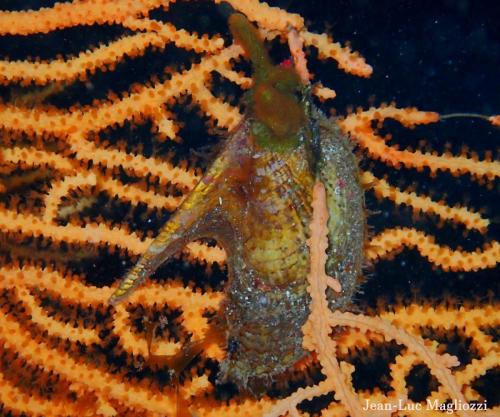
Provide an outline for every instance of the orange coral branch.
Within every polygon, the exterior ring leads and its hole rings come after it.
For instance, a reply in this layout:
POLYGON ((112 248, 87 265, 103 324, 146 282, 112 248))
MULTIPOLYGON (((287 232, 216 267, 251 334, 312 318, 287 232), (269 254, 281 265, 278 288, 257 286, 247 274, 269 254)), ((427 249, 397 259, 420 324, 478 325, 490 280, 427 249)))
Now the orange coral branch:
POLYGON ((360 416, 367 415, 363 411, 354 391, 345 380, 336 356, 336 345, 330 336, 329 316, 330 312, 326 296, 327 280, 332 278, 325 274, 325 266, 327 259, 326 250, 328 246, 328 210, 326 200, 326 192, 323 184, 318 182, 314 185, 313 196, 313 215, 310 227, 311 231, 311 238, 307 241, 310 248, 310 272, 308 276, 308 291, 311 296, 310 315, 303 328, 304 336, 303 344, 305 348, 316 351, 323 372, 331 385, 327 384, 328 388, 335 390, 335 397, 342 402, 353 416, 360 416))
POLYGON ((36 416, 47 417, 58 417, 67 414, 77 415, 80 409, 70 402, 58 398, 56 402, 30 394, 24 392, 13 384, 0 373, 0 400, 6 409, 18 413, 23 413, 36 416))
MULTIPOLYGON (((450 361, 448 356, 443 357, 437 354, 426 347, 423 340, 407 333, 404 330, 394 327, 384 320, 377 318, 371 318, 350 313, 341 313, 337 311, 331 314, 329 321, 331 326, 349 326, 356 327, 366 332, 368 330, 382 333, 387 341, 394 340, 401 344, 405 345, 411 351, 416 353, 422 361, 427 364, 431 372, 446 389, 451 397, 463 402, 467 402, 461 392, 457 382, 448 368, 459 364, 456 358, 450 361)), ((464 412, 460 415, 469 415, 469 413, 464 412)))
POLYGON ((388 198, 397 205, 406 205, 412 207, 413 210, 436 215, 445 220, 451 221, 464 224, 467 229, 476 229, 484 232, 490 223, 488 219, 484 219, 480 214, 472 211, 465 207, 449 207, 442 201, 433 201, 430 197, 418 195, 414 192, 403 192, 396 187, 390 186, 388 182, 382 179, 378 179, 370 172, 367 171, 362 174, 362 182, 374 190, 376 196, 380 198, 388 198))
POLYGON ((303 50, 303 40, 295 29, 291 29, 288 34, 288 43, 291 54, 294 60, 295 68, 296 71, 299 75, 303 84, 305 85, 308 84, 311 77, 307 68, 307 60, 305 54, 303 50))
POLYGON ((173 410, 175 406, 172 396, 158 394, 152 395, 150 391, 130 383, 125 384, 117 377, 87 364, 80 364, 65 353, 60 350, 49 347, 45 342, 38 340, 33 340, 29 333, 25 331, 10 317, 0 311, 0 337, 5 347, 14 349, 21 357, 30 362, 57 373, 72 381, 73 387, 79 391, 84 391, 89 388, 105 398, 112 398, 120 401, 132 407, 144 408, 156 412, 165 412, 165 410, 173 410))
MULTIPOLYGON (((109 287, 99 288, 92 288, 84 285, 76 279, 61 274, 55 271, 42 270, 34 267, 27 267, 20 271, 4 268, 0 269, 0 288, 16 288, 17 294, 32 317, 33 321, 51 336, 63 337, 89 345, 100 342, 97 331, 80 327, 74 327, 47 316, 35 301, 29 292, 29 288, 39 288, 53 293, 62 295, 62 301, 73 305, 78 304, 84 306, 90 305, 97 307, 106 303, 114 289, 109 287)), ((222 299, 221 293, 206 292, 202 294, 183 287, 179 281, 172 281, 166 286, 161 286, 154 284, 145 285, 129 299, 127 305, 117 306, 113 319, 113 331, 120 339, 120 346, 129 354, 147 356, 148 352, 144 336, 132 332, 127 306, 140 305, 147 307, 156 304, 168 305, 171 309, 181 309, 184 313, 183 327, 197 339, 202 339, 208 328, 208 321, 204 314, 207 310, 217 310, 222 299)), ((174 354, 181 347, 179 343, 163 342, 156 346, 156 350, 160 350, 165 354, 174 354)), ((209 357, 220 359, 222 354, 221 349, 213 349, 209 352, 209 357)))
POLYGON ((47 62, 9 61, 0 61, 0 83, 5 84, 15 82, 21 82, 24 86, 32 83, 43 85, 50 82, 69 82, 79 78, 86 78, 88 74, 93 74, 96 70, 108 67, 125 58, 125 56, 136 57, 143 55, 149 46, 163 48, 170 42, 181 48, 192 49, 199 53, 204 52, 213 53, 223 47, 223 40, 217 37, 212 39, 206 37, 200 38, 183 30, 176 29, 173 25, 145 19, 134 19, 128 18, 123 25, 133 30, 147 30, 147 33, 138 33, 120 38, 106 45, 100 46, 89 51, 82 51, 77 57, 66 59, 57 59, 47 62))
POLYGON ((315 84, 313 87, 313 94, 317 96, 321 101, 326 101, 324 100, 332 99, 336 97, 336 92, 328 87, 324 87, 320 82, 319 84, 315 84))
POLYGON ((94 1, 86 0, 81 0, 70 3, 56 3, 54 7, 37 10, 19 11, 0 11, 0 35, 25 35, 37 33, 45 33, 64 28, 83 25, 120 23, 130 16, 146 14, 150 10, 170 2, 163 0, 98 0, 94 1))
POLYGON ((29 147, 11 147, 13 148, 0 149, 0 161, 4 164, 13 164, 17 165, 21 168, 42 167, 49 167, 57 169, 64 173, 72 173, 75 167, 69 159, 57 153, 53 152, 45 151, 29 147))
POLYGON ((227 2, 236 10, 242 13, 250 20, 257 22, 261 26, 267 29, 278 31, 284 33, 287 31, 290 26, 300 30, 304 25, 304 20, 300 15, 289 13, 284 10, 277 7, 272 7, 267 4, 268 3, 251 0, 215 0, 215 3, 219 3, 223 1, 227 2))
MULTIPOLYGON (((134 231, 130 233, 120 228, 111 228, 103 224, 89 223, 82 227, 72 225, 60 226, 45 223, 34 215, 17 213, 13 211, 2 209, 0 206, 0 223, 5 222, 1 228, 2 231, 8 233, 20 233, 25 236, 29 236, 49 238, 55 243, 68 242, 66 243, 85 245, 85 244, 108 245, 115 246, 126 250, 133 254, 139 254, 145 251, 152 241, 152 239, 147 239, 141 240, 134 231)), ((225 259, 225 254, 223 250, 217 247, 209 247, 203 244, 192 242, 186 246, 188 253, 192 258, 204 261, 208 263, 223 263, 225 259)))
POLYGON ((331 58, 337 61, 340 69, 357 76, 364 77, 368 77, 372 74, 373 68, 358 54, 360 53, 353 52, 347 47, 343 47, 338 43, 334 43, 331 38, 324 34, 317 34, 309 32, 303 32, 302 35, 304 42, 307 46, 313 46, 318 48, 320 59, 331 58))
POLYGON ((368 258, 375 259, 386 256, 392 252, 406 246, 411 248, 415 248, 432 263, 446 270, 459 271, 476 271, 480 269, 495 267, 500 260, 500 244, 495 241, 485 245, 482 251, 478 249, 474 252, 467 252, 459 249, 454 251, 448 247, 436 244, 433 237, 427 235, 423 232, 408 228, 395 228, 393 229, 388 229, 371 239, 367 252, 368 258))
MULTIPOLYGON (((116 99, 98 104, 90 109, 75 110, 71 112, 55 110, 42 110, 38 109, 30 110, 10 105, 0 105, 0 126, 9 129, 52 134, 57 136, 64 137, 69 133, 80 132, 84 134, 92 130, 100 130, 115 124, 123 124, 125 120, 132 119, 141 120, 147 116, 155 116, 165 101, 172 100, 183 94, 192 93, 192 87, 196 88, 200 79, 206 79, 209 73, 224 65, 228 61, 241 55, 243 51, 239 46, 235 45, 228 48, 222 49, 218 54, 207 58, 190 69, 174 76, 169 80, 162 83, 157 83, 150 87, 141 87, 139 91, 121 99, 116 99)), ((215 116, 225 118, 225 108, 215 116)))
POLYGON ((425 153, 418 151, 401 151, 393 147, 386 145, 384 138, 376 134, 371 125, 372 120, 382 121, 387 118, 393 118, 405 126, 410 127, 420 124, 426 124, 435 122, 439 120, 439 114, 431 112, 421 112, 414 109, 399 109, 393 106, 389 106, 379 109, 373 108, 369 110, 349 115, 339 123, 344 131, 354 136, 362 148, 366 149, 370 157, 377 159, 396 167, 403 165, 408 168, 414 168, 421 169, 427 166, 433 174, 439 170, 449 171, 454 175, 459 175, 466 172, 478 177, 484 176, 491 179, 500 176, 500 163, 491 161, 480 161, 476 159, 462 156, 453 156, 447 153, 439 156, 435 154, 425 153))

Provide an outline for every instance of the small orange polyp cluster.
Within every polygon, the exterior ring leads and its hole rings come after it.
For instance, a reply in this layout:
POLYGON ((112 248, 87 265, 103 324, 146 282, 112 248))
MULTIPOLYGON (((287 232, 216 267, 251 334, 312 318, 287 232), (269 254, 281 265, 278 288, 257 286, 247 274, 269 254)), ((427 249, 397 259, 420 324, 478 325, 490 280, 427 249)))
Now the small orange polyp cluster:
POLYGON ((427 236, 424 232, 408 228, 396 228, 394 229, 388 229, 372 238, 367 253, 368 259, 377 259, 395 251, 403 247, 415 248, 434 265, 439 267, 446 271, 476 271, 486 268, 494 268, 498 262, 500 254, 500 245, 498 242, 486 243, 481 251, 478 247, 474 252, 467 252, 459 249, 455 250, 436 244, 433 236, 427 236))
MULTIPOLYGON (((100 142, 94 135, 129 123, 136 126, 149 121, 162 141, 179 139, 180 129, 172 107, 188 94, 209 120, 219 128, 232 129, 241 119, 241 110, 213 94, 211 83, 214 73, 246 90, 252 80, 235 69, 234 62, 244 54, 240 45, 225 45, 221 37, 200 36, 148 17, 158 7, 168 8, 171 2, 163 0, 81 0, 35 11, 0 12, 0 36, 41 34, 75 26, 115 24, 129 30, 122 37, 69 58, 58 58, 45 62, 0 60, 0 85, 45 86, 91 79, 96 72, 113 71, 118 63, 134 64, 134 60, 152 47, 162 49, 169 44, 198 53, 200 61, 162 81, 157 79, 84 107, 76 104, 65 109, 55 109, 36 102, 30 106, 11 100, 0 103, 0 195, 0 233, 9 250, 8 257, 3 251, 0 272, 0 356, 9 365, 0 367, 0 401, 4 410, 16 414, 54 416, 67 415, 140 416, 175 415, 176 399, 173 386, 162 386, 154 376, 133 368, 147 357, 147 344, 143 329, 137 325, 137 314, 160 313, 165 307, 181 314, 170 326, 172 332, 155 344, 154 353, 176 353, 186 340, 200 340, 210 329, 209 316, 219 309, 224 293, 214 288, 194 289, 194 277, 166 277, 161 285, 150 280, 123 305, 108 308, 107 301, 120 277, 99 276, 99 287, 88 282, 92 267, 76 275, 71 264, 89 248, 108 257, 119 251, 122 262, 145 251, 152 240, 135 227, 130 216, 112 222, 88 218, 83 207, 94 198, 117 200, 134 210, 144 206, 148 212, 173 212, 200 178, 199 172, 189 163, 174 163, 163 155, 148 155, 100 142), (13 179, 24 180, 39 169, 47 180, 44 187, 35 181, 21 197, 13 179), (45 258, 42 262, 30 261, 16 245, 45 258), (110 345, 125 364, 119 366, 108 359, 110 345), (52 395, 46 389, 47 380, 57 388, 52 395), (62 213, 64 208, 71 212, 67 223, 62 213), (134 180, 126 183, 123 172, 134 180)), ((217 398, 206 359, 220 360, 225 353, 216 345, 203 353, 201 362, 186 372, 178 393, 189 405, 189 414, 203 416, 300 415, 296 408, 305 400, 335 391, 335 400, 324 407, 323 415, 365 415, 359 408, 364 399, 392 404, 397 399, 379 389, 359 390, 353 380, 355 355, 365 351, 368 356, 390 342, 405 347, 388 362, 390 390, 411 406, 409 376, 415 366, 425 363, 440 384, 426 399, 444 402, 451 398, 480 401, 484 398, 475 382, 495 369, 499 344, 492 337, 494 328, 500 324, 497 304, 432 306, 419 300, 372 316, 333 312, 321 304, 322 290, 330 281, 320 274, 310 274, 310 284, 318 285, 311 295, 317 304, 311 306, 311 323, 305 329, 306 348, 314 350, 325 377, 322 382, 303 386, 283 399, 234 397, 226 401, 217 398), (441 353, 447 348, 446 336, 458 334, 468 339, 475 358, 457 368, 454 359, 441 353), (441 334, 440 341, 427 335, 441 334)), ((379 134, 371 122, 392 118, 406 127, 439 122, 438 113, 386 106, 350 114, 338 123, 368 157, 392 168, 471 175, 473 180, 493 181, 500 175, 500 164, 487 157, 431 153, 398 149, 379 134)), ((499 243, 487 237, 481 249, 449 248, 415 226, 384 229, 367 241, 366 257, 373 262, 389 258, 406 247, 415 249, 435 267, 447 271, 466 272, 495 267, 500 259, 499 243)), ((306 46, 317 48, 320 59, 335 59, 340 69, 357 76, 368 77, 373 70, 359 54, 332 41, 327 35, 308 32, 302 17, 255 0, 228 1, 255 23, 268 41, 294 28, 306 46)), ((366 170, 361 179, 368 191, 399 206, 407 205, 414 211, 486 236, 491 222, 484 214, 464 206, 450 207, 447 203, 413 191, 405 191, 366 170)), ((192 242, 183 251, 185 263, 224 266, 226 255, 222 249, 203 242, 192 242)), ((333 99, 333 86, 315 85, 312 91, 318 98, 333 99)), ((321 221, 314 227, 312 239, 320 239, 321 221)), ((491 116, 490 123, 499 126, 499 116, 491 116)), ((489 411, 498 413, 498 405, 489 411)))
POLYGON ((393 106, 387 106, 378 109, 374 108, 349 115, 339 123, 343 129, 354 136, 362 148, 366 149, 371 158, 380 160, 397 168, 403 166, 407 168, 415 168, 420 171, 426 166, 432 174, 441 171, 447 171, 456 176, 467 172, 476 177, 484 177, 490 180, 500 176, 500 164, 495 161, 479 161, 477 156, 469 158, 465 156, 454 156, 448 153, 441 155, 434 153, 424 153, 418 150, 413 152, 400 150, 387 145, 384 138, 378 135, 371 125, 373 119, 381 122, 385 119, 390 118, 396 120, 406 127, 410 128, 416 125, 433 123, 439 121, 439 114, 432 112, 423 112, 413 108, 399 109, 393 106))

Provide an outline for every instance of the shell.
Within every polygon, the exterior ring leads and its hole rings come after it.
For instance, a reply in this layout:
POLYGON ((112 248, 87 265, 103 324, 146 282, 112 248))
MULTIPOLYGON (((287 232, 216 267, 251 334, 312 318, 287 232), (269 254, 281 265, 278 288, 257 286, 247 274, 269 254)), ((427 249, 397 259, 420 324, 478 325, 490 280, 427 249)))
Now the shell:
MULTIPOLYGON (((224 311, 228 339, 232 346, 225 361, 222 365, 219 380, 236 382, 239 387, 258 392, 276 376, 290 368, 305 355, 302 345, 302 327, 308 315, 309 296, 306 290, 306 278, 308 271, 308 226, 311 219, 312 186, 318 177, 326 186, 330 216, 327 272, 339 280, 343 289, 341 294, 328 294, 333 308, 345 308, 352 298, 361 272, 365 226, 364 194, 359 181, 358 168, 349 139, 343 136, 333 120, 328 120, 317 110, 312 108, 308 132, 318 135, 312 139, 318 143, 312 165, 305 136, 295 151, 287 154, 258 150, 247 141, 249 155, 254 161, 246 184, 247 190, 243 205, 224 208, 230 227, 223 232, 222 240, 232 242, 228 248, 230 277, 224 311)), ((234 135, 247 135, 247 122, 243 124, 234 135)))
POLYGON ((256 145, 251 133, 252 119, 247 117, 226 141, 224 148, 206 174, 163 229, 145 254, 125 278, 113 301, 123 297, 159 266, 191 240, 206 237, 216 239, 225 249, 228 255, 229 279, 221 319, 226 330, 228 354, 221 366, 219 381, 232 381, 242 388, 256 392, 276 375, 284 372, 305 355, 302 345, 302 327, 308 315, 309 297, 306 290, 306 278, 308 271, 308 227, 311 217, 311 201, 314 182, 319 178, 326 186, 330 216, 329 224, 328 273, 339 280, 344 291, 339 295, 330 294, 332 306, 343 309, 351 300, 361 270, 365 225, 363 192, 359 182, 357 162, 348 139, 341 134, 334 121, 326 119, 309 101, 304 100, 310 114, 308 125, 302 130, 299 146, 288 152, 279 152, 265 149, 256 145))
POLYGON ((363 191, 359 182, 358 165, 348 138, 342 135, 334 120, 328 120, 311 102, 308 86, 304 87, 294 70, 272 65, 258 32, 242 14, 233 14, 229 21, 233 36, 241 41, 252 60, 255 72, 254 86, 247 96, 247 114, 225 143, 223 149, 204 176, 168 222, 140 260, 124 279, 110 302, 118 302, 163 263, 191 240, 202 238, 216 239, 227 251, 229 279, 221 319, 226 332, 227 356, 220 367, 219 382, 232 381, 242 389, 258 393, 276 376, 290 368, 306 354, 302 346, 302 327, 308 315, 309 298, 306 279, 309 268, 308 232, 312 214, 311 204, 313 185, 318 180, 324 183, 327 193, 329 239, 327 272, 341 282, 342 294, 329 294, 332 308, 345 308, 355 292, 357 279, 361 274, 365 224, 363 191))

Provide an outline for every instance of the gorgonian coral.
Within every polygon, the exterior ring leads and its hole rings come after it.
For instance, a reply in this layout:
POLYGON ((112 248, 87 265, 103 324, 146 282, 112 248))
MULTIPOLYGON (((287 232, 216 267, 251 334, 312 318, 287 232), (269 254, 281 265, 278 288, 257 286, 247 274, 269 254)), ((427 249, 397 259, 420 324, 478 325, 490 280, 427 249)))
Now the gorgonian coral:
MULTIPOLYGON (((495 267, 499 252, 489 212, 466 202, 460 192, 467 187, 477 193, 482 205, 498 177, 499 166, 481 143, 472 143, 480 154, 432 143, 440 152, 430 150, 415 137, 431 136, 441 117, 438 113, 388 105, 346 115, 338 125, 353 138, 361 157, 361 177, 369 209, 383 211, 367 217, 372 230, 365 249, 366 258, 375 263, 373 275, 353 305, 356 314, 331 311, 322 304, 324 285, 331 282, 321 272, 321 249, 316 252, 315 270, 309 276, 311 302, 304 348, 313 352, 311 361, 301 364, 258 399, 237 392, 231 384, 216 384, 220 364, 226 356, 219 339, 209 337, 225 294, 225 253, 211 241, 194 241, 123 303, 110 308, 107 303, 121 278, 200 179, 207 166, 200 145, 213 144, 220 135, 207 135, 195 110, 216 129, 233 129, 241 119, 240 101, 229 97, 251 87, 251 73, 240 58, 244 50, 226 34, 225 17, 212 2, 122 1, 79 1, 34 11, 0 12, 4 48, 16 45, 0 62, 3 100, 0 111, 2 145, 0 149, 2 206, 0 216, 2 246, 1 377, 0 399, 7 413, 35 415, 163 415, 177 412, 181 415, 247 415, 318 412, 328 415, 362 414, 364 401, 410 406, 398 414, 416 415, 419 411, 410 407, 430 401, 489 401, 490 412, 496 405, 489 389, 495 382, 498 348, 496 341, 498 306, 486 293, 494 285, 479 271, 495 267), (182 352, 187 345, 200 354, 173 377, 161 356, 182 352), (391 259, 406 248, 415 248, 407 257, 391 259), (215 32, 200 15, 219 22, 215 32), (406 281, 423 289, 409 294, 406 281), (425 191, 428 184, 438 191, 438 198, 425 191), (408 190, 407 176, 418 181, 408 190), (444 297, 443 286, 455 295, 444 297), (464 293, 471 289, 483 299, 464 293), (172 379, 179 378, 177 395, 172 379), (32 49, 23 48, 25 38, 32 49), (41 55, 40 61, 26 55, 41 55)), ((373 69, 357 54, 322 35, 307 30, 301 16, 254 1, 229 2, 258 26, 277 63, 290 53, 277 42, 294 28, 307 47, 309 67, 314 72, 312 95, 328 101, 315 104, 328 112, 337 89, 339 104, 348 99, 342 93, 353 77, 335 85, 323 66, 335 61, 343 71, 367 78, 373 69)), ((319 219, 314 225, 319 243, 324 225, 319 219)))

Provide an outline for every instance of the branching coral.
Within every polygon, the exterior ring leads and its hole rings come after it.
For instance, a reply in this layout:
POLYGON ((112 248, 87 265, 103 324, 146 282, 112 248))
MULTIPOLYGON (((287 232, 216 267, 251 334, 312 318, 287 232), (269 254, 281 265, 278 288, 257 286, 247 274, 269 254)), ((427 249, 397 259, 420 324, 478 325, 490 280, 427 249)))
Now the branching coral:
MULTIPOLYGON (((176 145, 183 139, 189 148, 191 137, 181 137, 183 125, 178 106, 187 95, 216 129, 232 129, 238 124, 243 110, 215 93, 218 78, 231 83, 234 89, 248 89, 252 80, 239 67, 243 49, 237 44, 226 45, 221 36, 200 35, 176 27, 163 12, 175 2, 147 0, 134 1, 81 0, 36 11, 0 12, 0 35, 52 34, 57 30, 87 26, 120 28, 120 35, 105 44, 81 50, 74 56, 37 60, 11 60, 4 56, 0 64, 0 82, 8 93, 13 85, 24 87, 18 98, 6 94, 0 107, 0 193, 0 233, 8 245, 2 246, 0 334, 0 400, 6 413, 33 415, 175 415, 176 391, 170 376, 154 369, 148 361, 145 319, 162 323, 151 353, 172 355, 195 341, 203 340, 212 330, 211 318, 224 299, 223 286, 209 272, 201 275, 199 265, 208 270, 224 268, 225 252, 208 241, 189 243, 179 261, 140 288, 125 304, 110 307, 106 304, 126 267, 151 244, 151 236, 201 178, 201 168, 176 145), (96 78, 131 67, 152 50, 173 47, 194 53, 194 62, 185 68, 174 68, 109 95, 84 104, 59 105, 56 98, 71 93, 72 85, 91 91, 96 78), (153 142, 152 150, 144 150, 129 127, 147 127, 141 140, 153 142), (103 258, 120 267, 99 270, 103 258), (26 250, 42 254, 33 261, 26 250), (53 93, 40 89, 58 84, 53 93), (85 198, 91 203, 78 205, 85 198)), ((278 384, 272 395, 257 399, 223 390, 215 384, 217 364, 226 354, 217 343, 210 344, 198 359, 181 372, 178 395, 188 407, 184 415, 214 416, 305 415, 313 397, 327 398, 320 415, 364 415, 363 403, 403 404, 406 410, 394 410, 400 415, 420 415, 415 405, 436 400, 441 404, 450 399, 480 403, 486 398, 481 384, 494 374, 498 363, 498 302, 473 302, 419 300, 360 314, 329 310, 325 304, 325 289, 336 284, 323 274, 324 218, 313 221, 310 285, 311 315, 303 334, 306 349, 316 352, 306 371, 297 369, 291 377, 293 390, 278 384), (376 358, 387 367, 386 381, 360 384, 364 357, 376 358), (415 400, 415 371, 427 369, 435 387, 415 400), (470 356, 454 351, 467 344, 470 356), (452 355, 460 356, 460 366, 452 355)), ((499 179, 500 165, 487 153, 480 157, 474 154, 400 149, 383 132, 388 119, 409 128, 439 123, 440 114, 389 105, 349 114, 338 123, 353 138, 364 158, 379 164, 373 169, 364 164, 362 178, 368 194, 431 220, 460 226, 477 238, 465 248, 446 246, 436 230, 394 222, 373 234, 366 244, 366 258, 379 264, 406 248, 414 248, 437 269, 462 273, 495 267, 500 257, 500 246, 490 232, 492 220, 480 210, 467 207, 464 201, 453 207, 444 198, 436 199, 422 190, 401 189, 391 176, 381 177, 379 166, 421 172, 427 177, 451 174, 459 180, 468 176, 484 190, 499 179)), ((293 27, 309 51, 308 60, 335 61, 339 68, 355 76, 368 77, 373 70, 359 54, 323 35, 308 31, 301 16, 253 0, 228 2, 255 23, 266 40, 284 39, 293 27)), ((321 99, 334 97, 332 86, 315 85, 312 94, 321 99)), ((321 194, 314 213, 322 214, 321 194)), ((444 415, 440 410, 426 410, 428 415, 444 415)), ((498 413, 498 406, 490 403, 489 413, 498 413)), ((498 116, 490 116, 491 124, 497 124, 498 116)))

